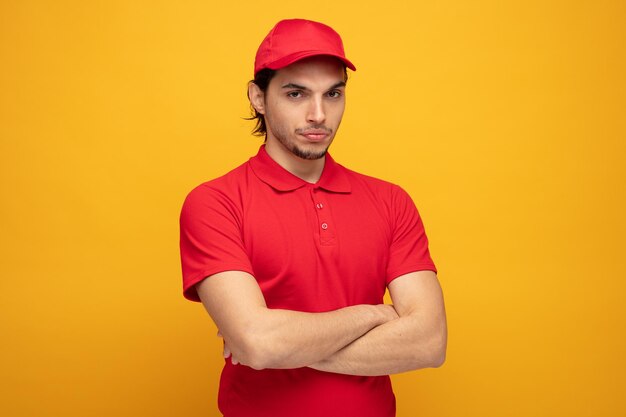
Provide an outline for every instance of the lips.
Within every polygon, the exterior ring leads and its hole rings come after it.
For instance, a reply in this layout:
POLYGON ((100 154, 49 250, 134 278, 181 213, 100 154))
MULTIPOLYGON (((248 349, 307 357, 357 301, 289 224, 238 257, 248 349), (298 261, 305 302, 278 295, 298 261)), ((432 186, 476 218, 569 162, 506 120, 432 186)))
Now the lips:
POLYGON ((312 141, 321 141, 327 138, 330 134, 330 130, 322 129, 307 129, 299 132, 297 133, 303 136, 309 140, 312 141))

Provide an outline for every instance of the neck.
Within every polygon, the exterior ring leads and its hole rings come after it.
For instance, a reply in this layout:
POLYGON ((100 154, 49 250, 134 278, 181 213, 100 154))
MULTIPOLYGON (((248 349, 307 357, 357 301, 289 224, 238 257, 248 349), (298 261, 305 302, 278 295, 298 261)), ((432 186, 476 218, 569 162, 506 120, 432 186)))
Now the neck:
POLYGON ((280 142, 267 140, 265 147, 266 151, 271 158, 283 168, 289 172, 305 181, 313 184, 317 182, 321 176, 325 165, 325 156, 319 159, 311 160, 303 159, 295 155, 287 149, 280 142))

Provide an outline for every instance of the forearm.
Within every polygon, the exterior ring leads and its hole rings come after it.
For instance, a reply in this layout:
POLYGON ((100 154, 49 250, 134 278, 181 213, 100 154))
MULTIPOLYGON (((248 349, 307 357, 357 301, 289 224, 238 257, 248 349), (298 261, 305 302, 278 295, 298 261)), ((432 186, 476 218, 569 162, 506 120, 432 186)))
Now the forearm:
POLYGON ((238 362, 257 368, 291 369, 310 365, 333 355, 377 326, 397 317, 390 306, 358 305, 322 313, 309 313, 276 309, 260 308, 248 326, 245 337, 234 340, 226 340, 226 344, 238 362))
POLYGON ((332 355, 312 365, 312 368, 328 372, 368 376, 394 374, 422 368, 441 366, 445 358, 447 332, 444 316, 438 320, 424 320, 417 314, 412 314, 380 325, 332 355))
POLYGON ((388 305, 355 305, 333 311, 318 313, 311 313, 268 308, 258 284, 253 276, 244 272, 236 271, 227 271, 215 274, 199 283, 196 288, 205 308, 216 324, 225 342, 225 356, 232 354, 233 363, 238 362, 258 369, 265 368, 294 368, 307 366, 326 358, 360 337, 376 326, 399 317, 394 308, 388 305))

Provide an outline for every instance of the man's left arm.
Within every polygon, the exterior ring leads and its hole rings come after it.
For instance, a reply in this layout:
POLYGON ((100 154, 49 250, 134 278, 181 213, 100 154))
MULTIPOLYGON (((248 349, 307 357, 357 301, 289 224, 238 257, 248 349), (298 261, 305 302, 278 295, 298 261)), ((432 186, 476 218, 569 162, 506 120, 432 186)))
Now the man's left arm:
POLYGON ((399 317, 375 328, 326 359, 310 366, 318 370, 344 374, 369 376, 393 374, 424 368, 441 366, 445 359, 447 340, 447 330, 446 317, 442 292, 437 276, 434 271, 416 271, 396 278, 388 286, 392 301, 399 317))

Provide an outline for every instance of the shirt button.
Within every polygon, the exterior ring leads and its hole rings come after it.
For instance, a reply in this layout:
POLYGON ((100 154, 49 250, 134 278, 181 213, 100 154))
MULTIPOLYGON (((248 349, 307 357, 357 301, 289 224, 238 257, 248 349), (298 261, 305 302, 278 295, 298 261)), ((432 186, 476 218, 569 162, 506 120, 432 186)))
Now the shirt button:
POLYGON ((322 209, 323 208, 323 204, 321 203, 317 203, 316 206, 318 209, 322 209))
POLYGON ((326 223, 322 223, 321 226, 322 229, 325 230, 328 228, 328 224, 326 223))

